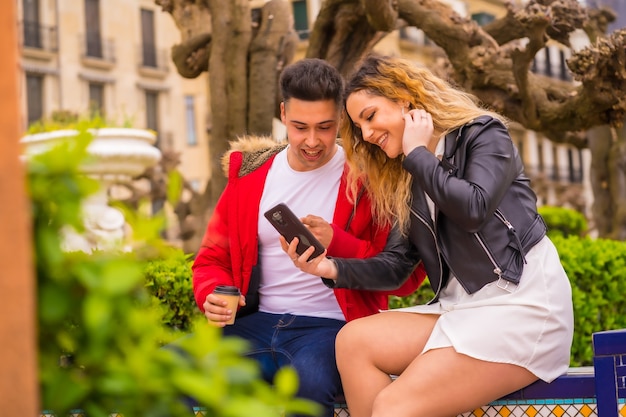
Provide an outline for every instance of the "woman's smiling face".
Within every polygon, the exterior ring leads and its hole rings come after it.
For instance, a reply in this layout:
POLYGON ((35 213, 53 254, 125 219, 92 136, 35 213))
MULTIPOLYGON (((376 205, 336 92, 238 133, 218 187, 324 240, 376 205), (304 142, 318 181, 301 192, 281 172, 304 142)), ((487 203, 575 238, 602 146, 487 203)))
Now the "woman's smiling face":
POLYGON ((405 124, 401 105, 393 101, 381 96, 371 94, 364 90, 360 90, 349 95, 346 101, 346 109, 350 118, 357 128, 360 128, 363 140, 380 147, 390 159, 396 158, 402 154, 402 140, 405 124))

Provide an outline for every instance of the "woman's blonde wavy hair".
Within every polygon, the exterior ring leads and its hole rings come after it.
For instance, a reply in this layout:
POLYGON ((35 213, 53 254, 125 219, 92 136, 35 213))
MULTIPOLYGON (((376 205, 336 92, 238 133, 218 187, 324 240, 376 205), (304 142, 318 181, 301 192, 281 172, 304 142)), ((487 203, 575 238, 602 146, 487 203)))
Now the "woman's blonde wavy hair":
POLYGON ((476 97, 457 89, 425 68, 419 67, 405 59, 371 54, 366 57, 346 84, 343 114, 340 131, 349 166, 348 189, 350 199, 355 200, 360 184, 364 184, 372 201, 372 210, 375 221, 382 225, 392 225, 397 221, 403 233, 407 234, 410 218, 411 190, 412 176, 402 168, 403 155, 392 160, 377 146, 364 141, 360 129, 356 127, 346 112, 345 103, 350 94, 365 90, 369 94, 386 98, 397 103, 410 103, 411 108, 423 109, 431 114, 435 130, 446 134, 479 116, 487 114, 506 122, 502 116, 481 107, 476 97))

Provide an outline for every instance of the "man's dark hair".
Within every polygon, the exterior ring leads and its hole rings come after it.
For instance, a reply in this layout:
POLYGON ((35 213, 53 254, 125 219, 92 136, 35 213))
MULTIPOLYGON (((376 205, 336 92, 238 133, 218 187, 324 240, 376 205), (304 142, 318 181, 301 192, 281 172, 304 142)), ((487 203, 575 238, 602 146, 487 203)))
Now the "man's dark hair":
POLYGON ((305 101, 334 100, 338 108, 341 108, 342 102, 344 82, 342 77, 338 70, 324 60, 316 58, 306 58, 295 62, 284 69, 280 76, 279 82, 283 101, 287 102, 292 98, 305 101))

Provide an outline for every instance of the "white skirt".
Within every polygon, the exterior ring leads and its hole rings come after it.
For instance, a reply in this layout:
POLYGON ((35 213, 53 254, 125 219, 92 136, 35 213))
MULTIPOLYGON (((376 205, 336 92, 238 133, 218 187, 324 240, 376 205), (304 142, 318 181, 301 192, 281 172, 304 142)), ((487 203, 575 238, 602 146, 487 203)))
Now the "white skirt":
POLYGON ((546 236, 527 253, 523 273, 519 284, 512 293, 497 286, 497 282, 490 283, 474 294, 467 294, 455 278, 451 278, 448 284, 442 291, 438 302, 431 305, 421 305, 391 310, 440 315, 423 352, 433 349, 452 346, 457 352, 485 361, 514 364, 525 368, 544 381, 550 382, 566 372, 569 366, 574 324, 571 287, 568 277, 563 269, 555 247, 546 236))

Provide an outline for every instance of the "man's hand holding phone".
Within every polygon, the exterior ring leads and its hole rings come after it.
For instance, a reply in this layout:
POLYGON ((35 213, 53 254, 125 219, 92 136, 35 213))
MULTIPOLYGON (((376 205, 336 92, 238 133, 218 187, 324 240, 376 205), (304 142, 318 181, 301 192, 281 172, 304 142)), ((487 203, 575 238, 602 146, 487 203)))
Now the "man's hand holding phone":
POLYGON ((309 228, 315 228, 316 233, 329 243, 332 238, 332 227, 321 217, 310 215, 304 218, 308 226, 303 223, 284 203, 279 203, 263 214, 280 234, 280 241, 282 249, 286 252, 296 267, 307 273, 335 280, 337 273, 336 265, 330 260, 326 258, 326 249, 309 228))
POLYGON ((326 220, 319 216, 309 214, 301 219, 302 222, 325 248, 328 248, 331 242, 333 237, 334 231, 332 227, 326 220))
POLYGON ((289 208, 284 203, 280 203, 263 214, 276 230, 285 238, 287 242, 293 242, 297 237, 297 246, 296 250, 298 254, 301 254, 310 247, 315 247, 311 255, 311 259, 320 255, 325 252, 325 248, 312 233, 289 208))

